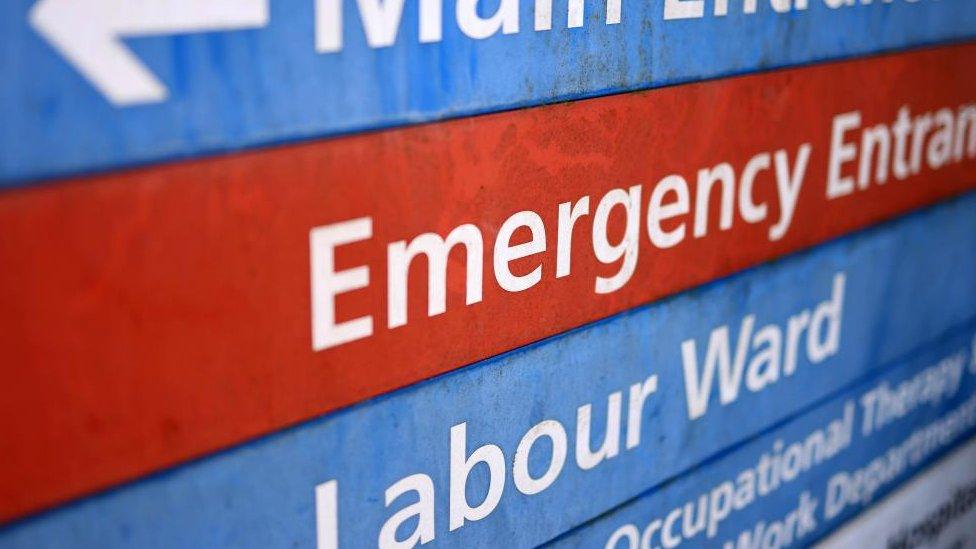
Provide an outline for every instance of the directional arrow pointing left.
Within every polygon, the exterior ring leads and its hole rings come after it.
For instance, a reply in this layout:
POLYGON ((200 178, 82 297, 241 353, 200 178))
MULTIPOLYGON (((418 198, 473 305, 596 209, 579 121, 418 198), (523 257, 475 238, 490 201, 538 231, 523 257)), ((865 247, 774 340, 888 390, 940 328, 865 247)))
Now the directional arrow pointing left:
POLYGON ((165 101, 168 92, 165 86, 120 40, 125 37, 174 34, 259 28, 267 25, 269 18, 269 0, 40 0, 31 9, 29 19, 33 28, 53 46, 114 105, 125 106, 165 101))

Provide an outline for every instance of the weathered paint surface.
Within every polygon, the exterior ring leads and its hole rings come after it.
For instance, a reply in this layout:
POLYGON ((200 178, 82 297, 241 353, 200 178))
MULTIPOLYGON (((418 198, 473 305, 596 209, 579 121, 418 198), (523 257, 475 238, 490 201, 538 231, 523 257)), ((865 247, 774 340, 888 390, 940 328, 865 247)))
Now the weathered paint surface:
MULTIPOLYGON (((632 498, 739 441, 755 435, 869 374, 883 370, 918 348, 937 341, 951 328, 976 330, 976 194, 956 201, 677 297, 612 318, 352 408, 10 526, 0 534, 0 547, 76 545, 160 547, 225 546, 246 547, 313 546, 319 525, 327 525, 332 514, 327 504, 316 522, 316 488, 334 480, 338 495, 337 532, 340 544, 357 547, 376 543, 386 519, 417 502, 417 492, 386 492, 397 481, 415 475, 428 475, 434 542, 466 547, 495 545, 526 546, 545 541, 632 498), (697 342, 700 361, 713 330, 726 326, 733 347, 744 332, 753 334, 742 348, 749 364, 736 397, 723 402, 716 382, 704 413, 690 420, 682 350, 689 339, 697 342), (757 390, 750 380, 753 360, 766 347, 754 339, 774 329, 780 327, 782 359, 778 379, 757 390), (620 399, 619 438, 604 459, 587 460, 577 446, 580 406, 591 405, 588 447, 595 452, 615 429, 607 429, 614 399, 620 399), (459 527, 449 515, 463 491, 471 508, 479 505, 489 490, 485 454, 495 454, 497 496, 477 521, 471 516, 459 527), (796 348, 796 367, 787 375, 788 336, 783 334, 791 318, 807 315, 809 325, 796 348), (529 433, 551 433, 565 431, 564 446, 543 435, 532 445, 529 433), (562 446, 566 460, 552 461, 555 446, 562 446), (460 490, 451 498, 451 471, 460 490), (470 461, 471 474, 465 476, 463 462, 470 461), (630 413, 647 386, 646 398, 630 413), (811 348, 824 350, 818 360, 811 348)), ((408 537, 417 521, 407 520, 397 537, 408 537)))
MULTIPOLYGON (((686 547, 719 547, 731 542, 732 547, 779 546, 808 546, 867 508, 936 459, 976 433, 976 371, 973 366, 973 331, 954 334, 908 361, 835 396, 820 406, 700 467, 567 534, 547 546, 622 549, 668 545, 686 547), (872 395, 883 385, 893 389, 921 374, 942 383, 938 370, 947 361, 963 360, 963 376, 958 385, 947 384, 929 392, 929 400, 908 404, 905 415, 879 428, 873 427, 877 412, 872 395), (804 447, 810 435, 843 418, 846 408, 852 406, 855 412, 852 439, 839 453, 817 459, 815 446, 804 447), (754 475, 764 480, 766 495, 755 496, 755 501, 739 506, 733 500, 746 501, 746 479, 739 477, 745 470, 757 471, 764 455, 768 457, 765 472, 754 475), (727 496, 723 483, 731 481, 740 495, 727 496), (772 471, 773 463, 786 468, 786 475, 772 471), (705 528, 695 527, 701 520, 705 528)), ((922 498, 909 501, 911 510, 893 518, 889 513, 885 529, 895 538, 898 531, 924 518, 930 503, 949 500, 951 492, 935 491, 922 498)), ((826 547, 883 546, 885 539, 853 528, 846 533, 848 542, 826 547)), ((973 462, 969 461, 956 479, 972 478, 973 462)), ((960 451, 971 457, 976 451, 976 442, 971 442, 960 451)))
MULTIPOLYGON (((0 388, 1 517, 9 517, 245 440, 584 324, 951 196, 975 185, 973 123, 959 124, 937 170, 929 161, 936 133, 922 139, 917 171, 857 186, 858 158, 841 165, 850 193, 828 197, 833 125, 840 113, 859 113, 863 127, 891 123, 904 106, 913 116, 936 112, 957 113, 976 96, 976 80, 969 77, 976 46, 967 45, 663 89, 215 159, 169 165, 0 194, 0 345, 4 350, 0 388), (432 285, 445 297, 445 312, 433 315, 422 256, 396 300, 389 291, 388 245, 430 232, 444 237, 463 224, 472 224, 484 239, 484 252, 467 265, 460 247, 444 263, 446 279, 432 285), (370 218, 372 238, 336 246, 334 269, 348 274, 369 268, 368 287, 343 286, 326 275, 327 247, 310 254, 310 230, 370 218), (660 222, 660 230, 684 237, 666 249, 652 243, 646 208, 661 218, 667 208, 648 205, 672 174, 688 182, 687 211, 660 222), (717 182, 708 201, 697 201, 699 170, 729 162, 737 181, 755 158, 768 161, 747 194, 717 182), (328 322, 313 322, 311 293, 317 290, 336 299, 316 298, 318 311, 340 323, 372 317, 372 335, 317 348, 311 333, 330 334, 328 322), (509 254, 530 235, 528 226, 517 226, 508 247, 497 245, 504 221, 518 211, 536 212, 543 233, 527 256, 498 263, 499 249, 509 254), (578 204, 585 197, 590 204, 573 231, 560 236, 558 204, 578 204), (781 178, 795 173, 791 216, 785 216, 781 178), (572 252, 565 277, 559 274, 559 250, 572 252), (405 313, 405 325, 395 325, 390 306, 405 313), (512 276, 531 283, 513 290, 512 276), (510 269, 507 286, 502 288, 502 269, 510 269), (603 210, 604 232, 595 220, 603 210)), ((849 127, 842 140, 858 145, 860 132, 849 127)), ((675 189, 657 197, 677 200, 675 189)))
MULTIPOLYGON (((714 16, 718 2, 703 1, 701 18, 664 20, 665 1, 619 2, 619 23, 608 24, 605 1, 552 2, 551 30, 536 30, 536 1, 483 2, 478 13, 487 18, 501 5, 516 5, 517 23, 478 40, 462 32, 455 13, 478 2, 403 2, 402 20, 393 4, 366 17, 357 6, 375 3, 342 1, 342 50, 336 53, 316 52, 316 33, 335 21, 324 7, 334 3, 320 0, 325 18, 316 26, 315 0, 238 0, 239 15, 221 1, 157 0, 151 3, 119 0, 7 0, 0 5, 0 33, 5 39, 0 58, 0 186, 15 185, 30 180, 212 152, 618 92, 972 37, 976 31, 976 5, 969 0, 839 2, 832 0, 758 1, 756 14, 742 13, 744 2, 730 1, 727 16, 714 16), (141 66, 163 91, 156 100, 113 105, 83 74, 116 73, 132 65, 141 66), (419 5, 439 6, 443 18, 434 22, 441 35, 420 43, 419 5), (369 47, 362 22, 368 17, 376 28, 374 44, 393 42, 390 47, 369 47), (568 4, 579 4, 579 28, 569 28, 568 4)), ((133 97, 122 79, 120 97, 133 97)))

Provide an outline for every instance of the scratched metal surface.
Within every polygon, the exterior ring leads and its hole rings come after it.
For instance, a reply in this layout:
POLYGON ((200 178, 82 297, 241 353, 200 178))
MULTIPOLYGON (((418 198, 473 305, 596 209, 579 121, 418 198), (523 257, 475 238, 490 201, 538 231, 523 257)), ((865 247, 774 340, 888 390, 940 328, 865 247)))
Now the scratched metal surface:
MULTIPOLYGON (((519 11, 520 32, 475 40, 461 33, 451 3, 443 6, 443 41, 418 43, 418 2, 407 2, 394 46, 377 49, 368 47, 355 2, 344 2, 344 50, 320 55, 315 49, 313 0, 274 0, 266 28, 172 35, 166 32, 123 40, 125 45, 170 91, 166 101, 119 108, 112 105, 28 24, 28 13, 35 0, 9 0, 0 5, 0 180, 2 186, 13 186, 42 178, 219 151, 625 91, 969 37, 976 33, 976 3, 969 0, 899 0, 831 9, 821 0, 810 0, 808 9, 784 14, 774 12, 767 0, 760 0, 757 14, 743 15, 738 0, 729 1, 729 16, 712 17, 712 1, 705 2, 705 19, 663 20, 663 1, 623 1, 620 24, 606 25, 604 2, 586 1, 583 27, 567 29, 566 2, 553 2, 552 31, 534 31, 534 2, 522 0, 519 11)), ((94 6, 124 4, 107 0, 86 0, 81 13, 100 18, 94 6)), ((481 7, 482 16, 493 13, 499 3, 489 0, 481 7)), ((75 18, 79 27, 86 24, 84 15, 75 18)))

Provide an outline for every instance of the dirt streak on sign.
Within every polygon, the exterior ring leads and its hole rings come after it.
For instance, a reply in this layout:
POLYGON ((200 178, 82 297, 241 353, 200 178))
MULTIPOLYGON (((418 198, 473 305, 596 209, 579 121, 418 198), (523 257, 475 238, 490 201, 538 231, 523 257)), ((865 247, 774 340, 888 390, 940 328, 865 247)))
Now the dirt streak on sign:
MULTIPOLYGON (((556 279, 572 276, 574 249, 593 280, 592 292, 599 295, 620 291, 636 272, 644 237, 650 242, 650 253, 680 247, 685 240, 709 238, 710 233, 734 230, 737 223, 767 228, 766 238, 773 243, 788 234, 804 183, 813 145, 806 141, 793 152, 786 149, 759 152, 748 159, 741 169, 728 161, 688 172, 697 174, 693 185, 679 173, 666 175, 648 189, 643 184, 609 190, 598 199, 585 196, 561 203, 547 211, 522 210, 499 222, 490 219, 479 224, 498 228, 493 245, 486 243, 478 223, 459 224, 444 235, 430 232, 386 245, 386 327, 392 329, 408 324, 408 280, 413 262, 423 256, 427 265, 427 316, 446 313, 448 260, 456 247, 463 251, 464 287, 464 305, 482 303, 487 278, 493 274, 496 285, 510 294, 526 291, 543 282, 544 276, 556 279), (622 234, 611 239, 612 217, 616 211, 624 221, 622 234), (552 264, 555 255, 555 272, 543 270, 543 263, 552 264), (522 267, 513 273, 513 263, 522 267)), ((893 184, 917 175, 976 158, 976 101, 913 115, 909 106, 901 107, 894 122, 877 124, 853 136, 861 126, 860 110, 834 116, 831 128, 826 197, 833 200, 888 182, 890 172, 893 184)), ((370 287, 370 266, 337 271, 334 260, 338 247, 372 240, 374 218, 364 217, 313 228, 310 235, 313 320, 313 349, 320 350, 370 336, 375 329, 372 315, 339 322, 336 298, 341 294, 370 287)))

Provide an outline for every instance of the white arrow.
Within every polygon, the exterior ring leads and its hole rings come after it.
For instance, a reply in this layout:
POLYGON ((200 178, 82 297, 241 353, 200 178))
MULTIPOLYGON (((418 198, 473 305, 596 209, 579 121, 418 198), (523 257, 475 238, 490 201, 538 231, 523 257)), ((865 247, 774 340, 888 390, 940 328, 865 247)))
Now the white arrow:
POLYGON ((121 38, 126 37, 259 28, 267 25, 269 17, 268 0, 39 0, 30 11, 29 20, 34 29, 52 45, 111 102, 119 107, 164 101, 168 93, 164 84, 122 43, 121 38))

